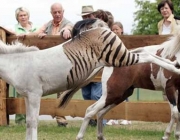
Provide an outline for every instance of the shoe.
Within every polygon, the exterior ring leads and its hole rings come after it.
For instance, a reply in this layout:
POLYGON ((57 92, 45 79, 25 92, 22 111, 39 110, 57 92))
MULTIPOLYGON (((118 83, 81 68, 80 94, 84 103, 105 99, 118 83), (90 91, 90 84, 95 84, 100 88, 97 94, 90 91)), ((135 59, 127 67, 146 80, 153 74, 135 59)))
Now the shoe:
POLYGON ((59 128, 60 127, 66 127, 68 123, 57 122, 59 128))
POLYGON ((108 125, 118 125, 119 124, 118 120, 110 120, 105 124, 108 125))
POLYGON ((97 126, 97 120, 90 119, 89 124, 89 125, 94 127, 97 126))
POLYGON ((126 120, 122 120, 124 121, 121 121, 120 125, 130 125, 131 123, 131 121, 126 120))

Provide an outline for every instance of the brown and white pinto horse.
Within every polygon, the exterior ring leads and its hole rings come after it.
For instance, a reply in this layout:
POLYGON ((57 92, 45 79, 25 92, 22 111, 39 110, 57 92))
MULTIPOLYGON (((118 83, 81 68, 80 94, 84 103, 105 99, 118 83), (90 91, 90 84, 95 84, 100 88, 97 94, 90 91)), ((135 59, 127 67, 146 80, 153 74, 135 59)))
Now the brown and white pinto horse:
MULTIPOLYGON (((168 140, 172 129, 172 127, 175 122, 177 123, 175 133, 176 140, 180 140, 180 123, 179 118, 180 120, 178 109, 180 110, 179 101, 180 103, 180 97, 178 96, 180 89, 180 76, 151 63, 147 63, 145 64, 141 64, 130 66, 120 67, 122 68, 104 67, 102 78, 102 86, 103 94, 101 98, 94 104, 87 108, 85 117, 79 132, 76 138, 78 140, 82 140, 86 129, 88 125, 90 118, 97 114, 98 126, 98 131, 97 136, 99 140, 104 140, 103 131, 102 132, 103 127, 102 122, 103 117, 108 111, 122 102, 128 97, 132 95, 134 88, 142 88, 152 90, 159 90, 165 92, 169 101, 171 109, 171 121, 167 127, 162 140, 168 140)), ((180 61, 180 29, 176 36, 172 37, 169 41, 167 41, 160 45, 149 46, 139 49, 132 50, 132 52, 147 51, 162 57, 163 58, 168 58, 171 60, 176 60, 180 61)))

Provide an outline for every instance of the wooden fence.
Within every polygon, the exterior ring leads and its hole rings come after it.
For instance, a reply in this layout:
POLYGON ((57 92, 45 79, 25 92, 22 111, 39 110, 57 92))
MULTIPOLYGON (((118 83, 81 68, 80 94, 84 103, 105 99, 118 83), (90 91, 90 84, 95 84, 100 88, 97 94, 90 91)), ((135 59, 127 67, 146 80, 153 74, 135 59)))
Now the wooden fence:
MULTIPOLYGON (((155 121, 168 122, 170 118, 170 110, 169 106, 167 102, 124 102, 113 109, 108 112, 105 118, 110 119, 127 119, 131 120, 150 121, 155 121)), ((61 109, 57 108, 57 99, 42 99, 41 102, 40 115, 52 115, 54 116, 59 115, 61 116, 84 117, 85 112, 86 108, 94 102, 94 101, 75 100, 71 100, 67 107, 65 109, 61 109)), ((0 80, 0 125, 9 125, 9 115, 14 114, 20 113, 21 114, 25 114, 25 104, 23 99, 15 98, 8 98, 8 85, 2 80, 0 80)), ((160 44, 166 40, 170 36, 148 35, 144 36, 138 35, 139 36, 128 35, 124 35, 120 37, 128 49, 130 49, 150 45, 160 44)), ((40 39, 35 36, 29 36, 22 40, 18 40, 29 46, 33 45, 37 46, 41 49, 45 49, 59 44, 66 41, 59 36, 47 36, 43 39, 40 39)), ((0 39, 9 44, 16 40, 17 38, 9 33, 8 31, 0 27, 0 39)), ((101 73, 99 73, 93 81, 100 81, 101 77, 101 73)))

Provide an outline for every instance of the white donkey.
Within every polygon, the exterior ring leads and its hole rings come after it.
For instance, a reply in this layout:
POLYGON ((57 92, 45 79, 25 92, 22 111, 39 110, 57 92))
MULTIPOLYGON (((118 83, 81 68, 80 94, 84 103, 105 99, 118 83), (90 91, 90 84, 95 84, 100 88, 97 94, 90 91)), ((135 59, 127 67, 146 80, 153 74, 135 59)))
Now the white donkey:
MULTIPOLYGON (((109 30, 105 28, 100 28, 91 29, 80 34, 76 36, 71 40, 64 43, 48 49, 35 51, 25 51, 31 48, 23 48, 21 44, 7 45, 0 41, 0 77, 15 88, 17 92, 25 97, 26 111, 26 140, 37 140, 37 134, 38 120, 40 105, 40 101, 42 96, 51 94, 67 90, 75 89, 85 81, 97 73, 93 71, 97 68, 101 68, 104 66, 110 66, 119 67, 123 66, 136 64, 141 63, 151 62, 161 66, 162 67, 178 74, 180 74, 180 70, 174 66, 177 65, 177 61, 172 62, 169 60, 165 59, 145 53, 130 53, 119 38, 119 37, 109 30), (21 52, 24 50, 25 52, 21 52)), ((100 26, 104 24, 102 21, 97 21, 101 23, 100 26)), ((86 22, 85 20, 80 22, 86 22)))

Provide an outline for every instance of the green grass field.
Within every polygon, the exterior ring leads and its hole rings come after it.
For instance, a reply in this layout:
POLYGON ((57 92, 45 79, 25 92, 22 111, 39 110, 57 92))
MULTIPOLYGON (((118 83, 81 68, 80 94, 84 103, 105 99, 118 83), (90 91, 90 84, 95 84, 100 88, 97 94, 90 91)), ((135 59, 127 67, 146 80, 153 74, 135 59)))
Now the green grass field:
MULTIPOLYGON (((155 122, 150 122, 132 121, 132 125, 124 126, 120 125, 110 126, 105 126, 104 129, 104 133, 107 140, 156 140, 161 139, 164 133, 164 131, 167 125, 167 123, 155 122)), ((68 120, 68 125, 66 128, 58 127, 56 121, 52 120, 53 121, 41 120, 38 127, 38 140, 70 140, 75 139, 81 125, 82 121, 80 120, 72 121, 68 120)), ((0 129, 0 140, 20 140, 25 139, 25 133, 26 129, 25 125, 16 125, 12 119, 9 126, 5 127, 1 126, 0 129)), ((129 101, 161 101, 163 100, 162 96, 162 92, 140 89, 139 88, 139 92, 136 88, 133 94, 129 99, 129 101)), ((88 128, 85 135, 85 140, 92 140, 96 139, 96 127, 88 127, 88 128)), ((82 99, 81 89, 74 95, 73 99, 82 99)), ((52 95, 43 97, 44 98, 55 98, 58 96, 55 94, 52 95)), ((10 91, 10 96, 13 96, 13 90, 11 86, 10 91)), ((170 140, 174 140, 175 139, 173 135, 173 133, 170 139, 170 140)))
MULTIPOLYGON (((107 140, 160 140, 163 135, 165 129, 167 125, 166 123, 156 122, 145 122, 133 121, 131 125, 123 126, 122 125, 106 126, 104 128, 104 134, 107 140)), ((38 140, 75 140, 76 136, 77 135, 81 125, 82 121, 69 121, 69 123, 67 127, 57 127, 57 125, 55 121, 40 121, 38 129, 38 140)), ((21 140, 25 139, 25 133, 26 129, 25 125, 16 125, 12 120, 10 124, 8 127, 0 127, 0 140, 21 140)), ((84 140, 96 140, 96 127, 91 127, 89 125, 85 134, 84 140)), ((172 135, 169 140, 175 140, 173 132, 172 135)))

